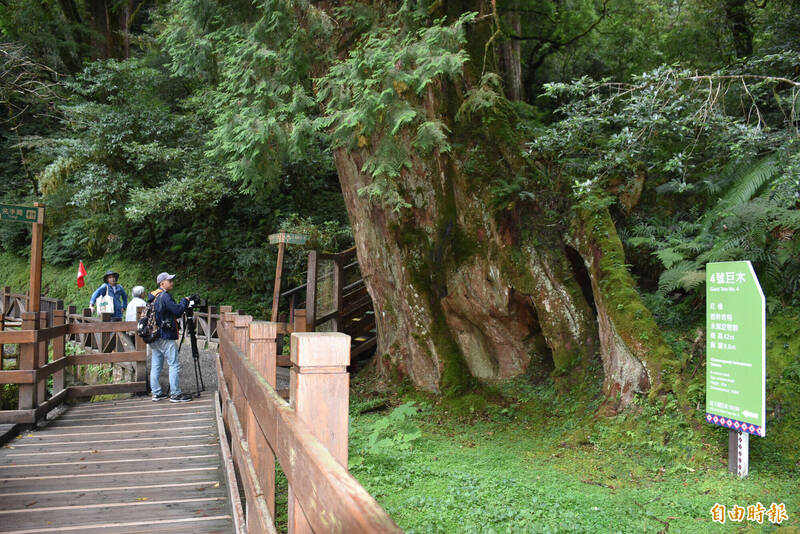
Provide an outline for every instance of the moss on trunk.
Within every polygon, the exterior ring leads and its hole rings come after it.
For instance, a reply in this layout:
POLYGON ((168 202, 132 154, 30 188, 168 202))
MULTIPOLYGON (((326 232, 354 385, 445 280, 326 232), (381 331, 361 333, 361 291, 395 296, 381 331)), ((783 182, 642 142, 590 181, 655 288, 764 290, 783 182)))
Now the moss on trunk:
POLYGON ((597 310, 601 344, 600 351, 605 373, 604 388, 607 396, 621 406, 628 405, 634 393, 648 392, 652 396, 667 390, 673 390, 680 394, 675 378, 680 363, 664 339, 659 328, 648 309, 644 305, 625 263, 623 247, 607 208, 591 210, 581 209, 577 211, 572 232, 572 242, 581 255, 589 272, 597 310))

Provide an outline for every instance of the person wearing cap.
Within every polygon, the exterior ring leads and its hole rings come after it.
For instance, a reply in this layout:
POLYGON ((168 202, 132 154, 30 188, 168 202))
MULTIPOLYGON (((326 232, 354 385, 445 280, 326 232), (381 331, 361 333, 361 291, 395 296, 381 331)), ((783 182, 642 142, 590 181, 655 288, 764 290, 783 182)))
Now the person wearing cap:
POLYGON ((159 338, 149 344, 151 351, 151 366, 150 381, 153 401, 159 401, 168 397, 171 402, 188 402, 193 398, 181 392, 179 381, 180 362, 177 349, 178 330, 177 317, 183 314, 188 304, 188 298, 181 299, 179 303, 175 302, 170 292, 174 286, 174 274, 163 272, 157 276, 158 289, 150 293, 148 297, 148 302, 155 301, 153 306, 157 323, 159 327, 159 338), (165 358, 169 367, 169 380, 170 390, 169 395, 163 392, 159 380, 165 358))
POLYGON ((113 302, 113 309, 112 320, 121 322, 123 313, 127 306, 128 298, 124 288, 117 281, 120 275, 113 271, 109 270, 104 275, 103 279, 104 283, 94 291, 90 299, 90 307, 94 313, 96 299, 103 295, 111 295, 113 302))

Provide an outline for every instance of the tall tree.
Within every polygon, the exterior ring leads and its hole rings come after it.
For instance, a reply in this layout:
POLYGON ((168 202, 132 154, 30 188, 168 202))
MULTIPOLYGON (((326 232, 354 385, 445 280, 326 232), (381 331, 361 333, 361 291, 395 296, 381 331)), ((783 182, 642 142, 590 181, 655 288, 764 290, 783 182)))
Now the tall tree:
POLYGON ((198 19, 187 2, 175 4, 164 42, 173 53, 175 69, 215 70, 221 76, 212 98, 220 154, 228 159, 232 174, 248 184, 274 177, 274 161, 293 157, 323 127, 328 137, 352 224, 362 270, 375 305, 379 337, 379 367, 388 373, 406 375, 420 388, 446 392, 462 392, 477 379, 494 380, 519 375, 535 364, 552 371, 562 388, 581 387, 595 355, 601 358, 606 392, 614 405, 627 405, 635 393, 662 390, 662 368, 675 360, 636 292, 606 203, 579 204, 572 194, 572 179, 552 162, 532 160, 524 142, 533 137, 504 95, 492 38, 499 28, 490 2, 317 3, 262 0, 248 17, 226 10, 214 16, 202 14, 215 28, 204 27, 204 39, 197 39, 198 19), (508 200, 524 181, 537 184, 522 200, 508 200), (223 142, 235 137, 236 147, 223 142))

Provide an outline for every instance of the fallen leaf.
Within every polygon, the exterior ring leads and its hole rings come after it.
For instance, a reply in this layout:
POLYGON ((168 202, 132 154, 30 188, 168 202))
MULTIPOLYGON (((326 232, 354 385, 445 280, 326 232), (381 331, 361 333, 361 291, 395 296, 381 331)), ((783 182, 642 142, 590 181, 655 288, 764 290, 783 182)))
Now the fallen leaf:
POLYGON ((221 483, 217 482, 213 485, 214 488, 215 486, 215 488, 220 486, 220 484, 221 483))
POLYGON ((135 499, 138 501, 146 501, 150 499, 147 497, 142 497, 135 499))

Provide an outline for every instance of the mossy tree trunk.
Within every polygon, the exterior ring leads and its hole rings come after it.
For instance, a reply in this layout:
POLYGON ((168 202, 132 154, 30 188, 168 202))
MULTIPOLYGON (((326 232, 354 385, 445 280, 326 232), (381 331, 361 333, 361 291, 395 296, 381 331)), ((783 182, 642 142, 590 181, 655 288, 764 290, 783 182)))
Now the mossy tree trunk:
POLYGON ((334 158, 352 225, 361 269, 374 304, 378 331, 377 365, 388 377, 406 376, 419 388, 448 394, 464 391, 480 380, 500 380, 523 374, 551 373, 562 392, 585 388, 594 357, 602 360, 604 389, 616 408, 629 404, 634 392, 646 392, 660 383, 661 364, 672 357, 640 300, 624 264, 621 245, 605 206, 598 212, 578 216, 566 180, 542 180, 532 198, 499 205, 492 185, 515 176, 543 174, 523 156, 524 149, 512 107, 502 97, 490 117, 458 113, 471 91, 484 82, 476 69, 495 65, 485 57, 490 29, 487 21, 470 28, 467 48, 472 59, 459 81, 430 84, 419 103, 430 121, 443 122, 450 131, 450 152, 425 154, 412 148, 410 139, 394 139, 406 148, 410 161, 397 181, 399 194, 410 207, 398 209, 358 195, 374 178, 362 170, 381 145, 381 133, 359 142, 359 148, 338 148, 334 158))

